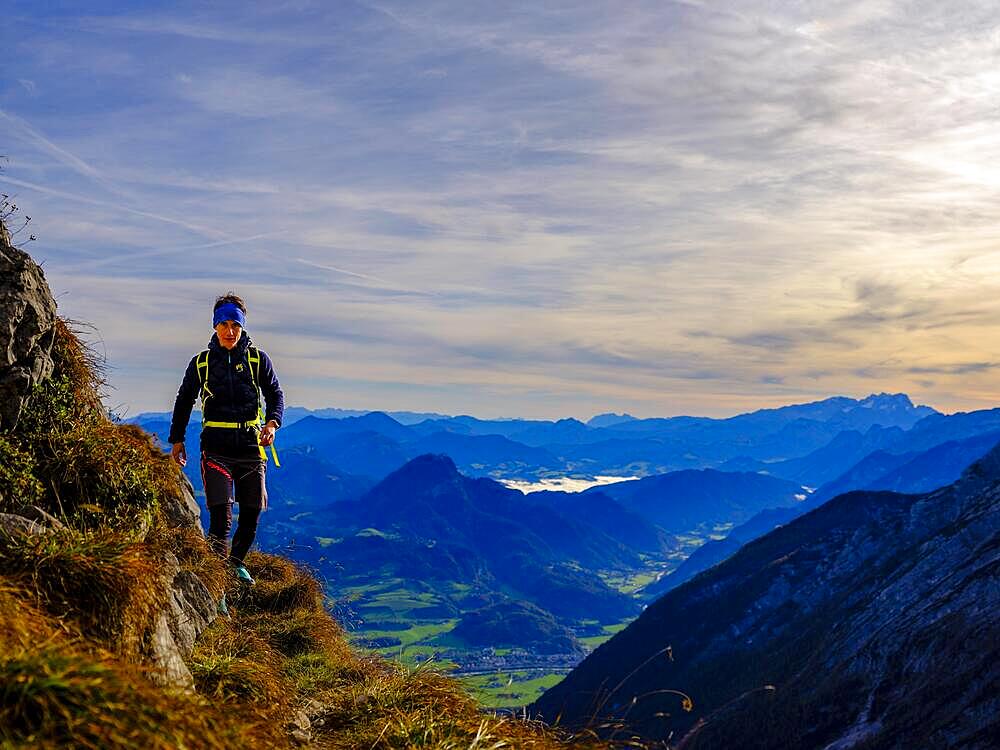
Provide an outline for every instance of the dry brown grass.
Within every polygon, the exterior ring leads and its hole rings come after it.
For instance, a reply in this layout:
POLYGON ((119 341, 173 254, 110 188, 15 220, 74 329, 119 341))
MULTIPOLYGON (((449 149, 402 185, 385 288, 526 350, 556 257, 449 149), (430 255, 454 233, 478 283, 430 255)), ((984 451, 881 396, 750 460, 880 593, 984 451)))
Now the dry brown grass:
POLYGON ((38 605, 50 615, 74 626, 82 635, 99 641, 107 648, 133 661, 139 659, 145 635, 157 610, 166 597, 163 579, 158 574, 158 566, 145 547, 112 530, 82 531, 67 529, 25 537, 0 536, 0 569, 10 583, 33 593, 38 605))
POLYGON ((147 747, 157 750, 171 748, 204 748, 214 750, 247 743, 248 729, 224 714, 217 713, 208 701, 198 695, 165 691, 151 684, 143 667, 125 662, 92 639, 83 637, 69 621, 54 617, 36 604, 37 595, 0 577, 0 745, 4 748, 84 748, 91 749, 147 747))

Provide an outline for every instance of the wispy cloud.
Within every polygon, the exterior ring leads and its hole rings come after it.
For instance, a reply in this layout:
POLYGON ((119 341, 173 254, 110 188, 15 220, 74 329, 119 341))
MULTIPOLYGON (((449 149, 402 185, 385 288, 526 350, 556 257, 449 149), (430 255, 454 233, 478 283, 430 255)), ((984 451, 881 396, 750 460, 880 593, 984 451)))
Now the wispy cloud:
POLYGON ((78 157, 61 147, 48 138, 23 119, 0 109, 0 120, 4 123, 6 131, 16 138, 39 148, 57 160, 112 194, 121 195, 121 190, 97 169, 78 157))
MULTIPOLYGON (((560 4, 367 0, 339 3, 112 6, 77 18, 29 7, 0 91, 0 130, 11 159, 0 179, 32 204, 38 251, 72 315, 98 324, 122 376, 119 395, 143 410, 162 406, 136 371, 142 345, 118 317, 116 297, 169 296, 171 313, 137 306, 140 321, 168 328, 182 360, 184 326, 202 326, 202 316, 188 310, 221 286, 242 288, 260 312, 254 324, 284 358, 292 401, 472 412, 587 416, 588 411, 727 413, 814 396, 905 390, 943 409, 995 405, 990 342, 1000 333, 1000 254, 995 250, 1000 212, 1000 118, 994 106, 1000 83, 994 64, 1000 10, 984 4, 845 0, 834 4, 633 0, 560 4)), ((163 370, 161 390, 169 394, 174 373, 163 370)))

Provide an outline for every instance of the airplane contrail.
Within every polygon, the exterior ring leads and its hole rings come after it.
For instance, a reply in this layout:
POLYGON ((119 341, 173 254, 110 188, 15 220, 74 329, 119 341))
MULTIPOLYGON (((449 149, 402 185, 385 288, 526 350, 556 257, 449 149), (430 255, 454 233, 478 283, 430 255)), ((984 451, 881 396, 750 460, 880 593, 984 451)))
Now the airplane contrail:
POLYGON ((180 226, 203 235, 220 238, 226 240, 232 239, 231 235, 212 228, 195 224, 178 219, 134 208, 114 202, 106 201, 47 187, 34 183, 0 174, 0 182, 30 189, 45 194, 89 204, 123 211, 132 214, 180 226))
POLYGON ((373 281, 392 289, 425 295, 433 295, 433 293, 402 286, 392 281, 375 276, 355 272, 329 265, 319 263, 301 258, 295 258, 296 261, 305 265, 365 280, 373 281))
POLYGON ((6 120, 12 128, 15 135, 38 146, 62 163, 68 166, 80 174, 91 179, 102 187, 120 197, 126 194, 97 169, 52 141, 21 118, 0 109, 0 119, 6 120))
POLYGON ((188 251, 206 249, 249 242, 256 240, 281 234, 281 231, 272 231, 244 237, 239 237, 200 244, 153 248, 109 256, 69 267, 66 271, 73 272, 88 270, 124 261, 173 254, 188 251))

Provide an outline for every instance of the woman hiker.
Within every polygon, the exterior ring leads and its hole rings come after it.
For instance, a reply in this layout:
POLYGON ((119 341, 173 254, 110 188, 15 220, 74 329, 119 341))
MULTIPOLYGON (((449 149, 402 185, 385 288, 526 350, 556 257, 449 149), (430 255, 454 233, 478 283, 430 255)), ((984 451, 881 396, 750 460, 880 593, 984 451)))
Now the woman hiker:
MULTIPOLYGON (((254 581, 243 562, 254 539, 260 512, 266 508, 265 468, 266 460, 265 447, 269 446, 277 464, 273 441, 283 417, 284 397, 269 356, 253 346, 245 329, 246 307, 240 296, 230 293, 216 299, 212 326, 216 329, 207 349, 191 358, 176 397, 169 436, 173 459, 182 466, 186 465, 185 433, 195 400, 200 395, 202 400, 201 471, 210 519, 208 543, 219 556, 226 557, 234 500, 239 503, 238 522, 228 560, 238 579, 251 586, 254 581), (264 395, 266 411, 261 408, 260 392, 264 395)), ((227 613, 224 596, 219 611, 227 613)))

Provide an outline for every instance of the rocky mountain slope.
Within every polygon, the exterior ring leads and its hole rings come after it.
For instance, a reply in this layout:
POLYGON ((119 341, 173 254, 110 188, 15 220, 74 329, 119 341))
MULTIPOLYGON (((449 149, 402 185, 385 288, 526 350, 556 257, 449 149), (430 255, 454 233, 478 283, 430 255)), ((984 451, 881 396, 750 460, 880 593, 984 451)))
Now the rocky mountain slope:
POLYGON ((733 528, 724 539, 708 541, 700 547, 675 570, 644 589, 644 597, 654 599, 729 557, 745 544, 821 505, 836 496, 856 489, 885 490, 912 494, 931 491, 956 481, 967 467, 991 450, 1000 440, 1000 432, 992 432, 960 440, 948 441, 927 450, 896 455, 879 450, 867 456, 835 480, 826 484, 813 493, 798 507, 771 508, 760 512, 744 523, 733 528))
POLYGON ((645 738, 665 738, 673 734, 683 748, 812 748, 829 750, 934 747, 994 749, 1000 727, 1000 448, 994 448, 951 485, 927 494, 906 495, 889 492, 850 492, 743 547, 737 554, 659 599, 625 630, 598 649, 533 707, 534 712, 578 724, 606 717, 626 722, 645 738), (693 701, 693 711, 685 713, 678 689, 693 701))

